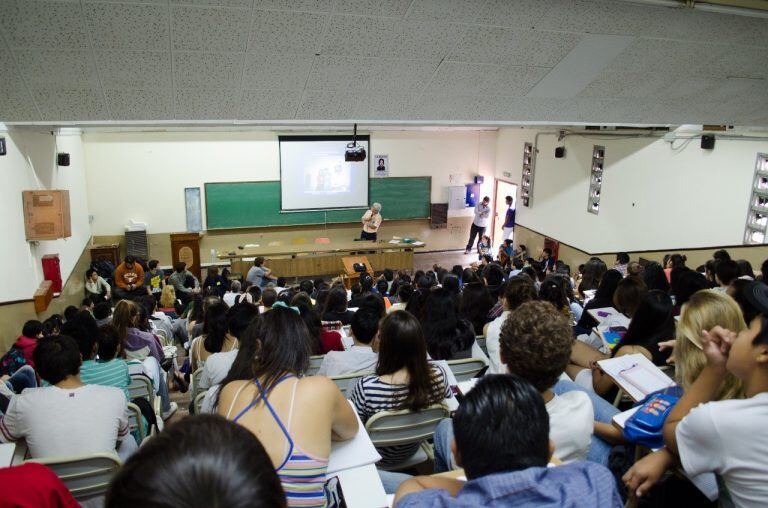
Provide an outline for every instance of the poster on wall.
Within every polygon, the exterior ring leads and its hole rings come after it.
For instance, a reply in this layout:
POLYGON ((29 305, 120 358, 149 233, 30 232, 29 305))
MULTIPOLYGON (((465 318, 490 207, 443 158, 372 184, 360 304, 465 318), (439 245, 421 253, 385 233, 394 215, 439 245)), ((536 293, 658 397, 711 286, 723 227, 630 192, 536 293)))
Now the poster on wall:
POLYGON ((198 232, 202 231, 202 215, 200 190, 199 186, 194 188, 185 188, 185 202, 187 231, 190 232, 198 232))
POLYGON ((374 168, 374 177, 380 178, 389 176, 389 172, 388 155, 384 154, 385 155, 375 155, 374 158, 375 167, 374 168))

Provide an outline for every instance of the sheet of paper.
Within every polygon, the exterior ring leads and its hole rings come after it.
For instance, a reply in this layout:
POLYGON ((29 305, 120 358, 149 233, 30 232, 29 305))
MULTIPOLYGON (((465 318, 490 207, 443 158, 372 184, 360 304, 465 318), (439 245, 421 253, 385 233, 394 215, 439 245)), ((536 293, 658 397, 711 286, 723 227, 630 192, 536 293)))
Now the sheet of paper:
POLYGON ((622 429, 624 428, 626 421, 641 407, 639 406, 632 408, 628 410, 617 414, 613 416, 612 420, 615 425, 622 429))
POLYGON ((395 239, 391 240, 387 243, 394 244, 396 245, 402 243, 398 240, 393 240, 395 239))
POLYGON ((423 246, 424 244, 424 242, 420 241, 416 241, 412 242, 412 245, 417 246, 423 246))
POLYGON ((11 465, 13 460, 15 449, 16 451, 16 443, 5 443, 0 445, 0 467, 7 467, 11 465))
POLYGON ((636 366, 642 366, 643 369, 649 371, 655 376, 665 381, 667 386, 671 386, 675 384, 673 380, 663 372, 642 354, 632 354, 599 361, 597 363, 601 370, 610 376, 633 400, 637 401, 641 400, 645 397, 646 393, 622 377, 621 373, 630 369, 636 366))
POLYGON ((479 379, 477 378, 473 378, 466 381, 459 382, 458 385, 459 391, 465 396, 470 390, 474 388, 479 379))
POLYGON ((332 442, 327 473, 330 477, 334 473, 376 463, 382 458, 373 445, 362 422, 353 407, 359 426, 358 432, 352 439, 344 441, 336 441, 332 442))
POLYGON ((343 491, 346 505, 351 508, 382 508, 390 505, 391 502, 385 492, 379 475, 374 465, 365 466, 338 472, 339 482, 343 491))

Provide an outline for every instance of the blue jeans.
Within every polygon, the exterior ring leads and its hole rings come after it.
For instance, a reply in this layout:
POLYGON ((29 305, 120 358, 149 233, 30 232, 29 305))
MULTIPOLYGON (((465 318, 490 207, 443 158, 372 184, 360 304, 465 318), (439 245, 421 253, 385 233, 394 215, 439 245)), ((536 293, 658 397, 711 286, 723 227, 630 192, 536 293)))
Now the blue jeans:
POLYGON ((24 365, 14 373, 6 382, 7 386, 16 394, 20 394, 24 389, 37 387, 37 381, 34 368, 29 365, 24 365))
POLYGON ((456 469, 457 467, 453 460, 451 449, 451 443, 454 438, 452 423, 452 419, 443 419, 438 425, 435 430, 434 438, 434 457, 435 473, 440 473, 456 469))
POLYGON ((408 474, 397 472, 393 472, 377 469, 379 475, 386 494, 395 494, 401 483, 413 477, 408 474))
MULTIPOLYGON (((558 395, 573 391, 580 391, 586 393, 592 402, 595 420, 602 423, 610 423, 613 416, 620 412, 617 408, 592 391, 586 390, 572 381, 568 380, 558 380, 553 389, 554 393, 558 395)), ((588 460, 607 466, 609 456, 612 446, 597 436, 592 435, 587 457, 588 460)))

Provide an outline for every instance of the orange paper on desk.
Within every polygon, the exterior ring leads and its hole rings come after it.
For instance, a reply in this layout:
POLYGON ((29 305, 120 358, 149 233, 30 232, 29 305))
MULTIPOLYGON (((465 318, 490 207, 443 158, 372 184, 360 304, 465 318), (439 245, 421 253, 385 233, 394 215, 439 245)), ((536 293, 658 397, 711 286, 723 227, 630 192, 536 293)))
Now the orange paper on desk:
POLYGON ((315 239, 315 243, 318 244, 330 244, 330 239, 326 237, 319 237, 315 239))

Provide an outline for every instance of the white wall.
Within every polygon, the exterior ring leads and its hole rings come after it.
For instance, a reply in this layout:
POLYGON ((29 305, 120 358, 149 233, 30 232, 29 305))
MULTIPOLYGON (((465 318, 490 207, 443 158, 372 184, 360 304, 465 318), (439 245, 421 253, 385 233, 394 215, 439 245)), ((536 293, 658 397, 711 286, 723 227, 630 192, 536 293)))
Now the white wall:
MULTIPOLYGON (((555 135, 540 136, 535 171, 533 208, 517 207, 517 221, 524 226, 591 253, 704 247, 741 244, 757 152, 768 152, 768 141, 717 140, 714 151, 702 150, 696 138, 680 151, 671 150, 670 144, 660 139, 602 139, 597 132, 592 138, 570 136, 565 138, 566 158, 554 159, 554 149, 558 144, 555 135), (592 147, 595 143, 606 147, 605 165, 599 216, 586 212, 592 147)), ((515 183, 520 182, 523 142, 534 141, 535 131, 519 129, 501 129, 497 143, 497 178, 509 170, 515 183)))
POLYGON ((42 255, 59 253, 62 278, 65 283, 90 238, 90 226, 88 222, 88 210, 82 140, 79 131, 74 131, 54 137, 52 134, 12 128, 8 133, 0 124, 0 136, 6 137, 7 155, 0 157, 0 173, 2 180, 0 187, 0 214, 3 218, 5 234, 0 246, 0 266, 5 266, 4 284, 0 285, 0 302, 30 299, 43 278, 41 261, 42 255), (27 242, 25 236, 22 197, 22 190, 65 189, 70 191, 72 236, 66 239, 33 243, 27 242), (68 167, 57 168, 55 161, 57 151, 70 153, 72 164, 68 167))
MULTIPOLYGON (((252 132, 108 133, 89 133, 84 136, 84 142, 90 211, 94 218, 92 229, 93 235, 117 235, 124 231, 123 226, 130 219, 147 222, 149 233, 179 232, 186 229, 184 187, 200 187, 204 198, 203 183, 227 181, 266 181, 279 179, 279 149, 276 132, 252 132)), ((487 178, 483 190, 490 195, 495 167, 495 131, 424 132, 420 131, 371 131, 371 154, 388 154, 391 176, 432 176, 432 202, 448 202, 449 174, 461 175, 459 185, 470 182, 475 175, 482 174, 487 178)))

